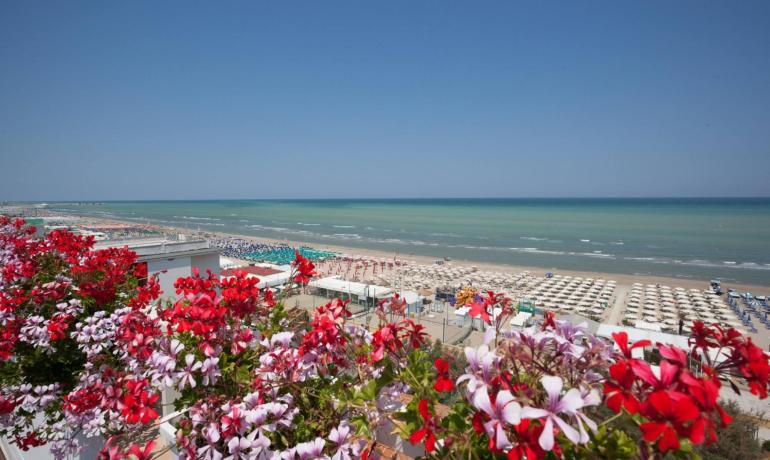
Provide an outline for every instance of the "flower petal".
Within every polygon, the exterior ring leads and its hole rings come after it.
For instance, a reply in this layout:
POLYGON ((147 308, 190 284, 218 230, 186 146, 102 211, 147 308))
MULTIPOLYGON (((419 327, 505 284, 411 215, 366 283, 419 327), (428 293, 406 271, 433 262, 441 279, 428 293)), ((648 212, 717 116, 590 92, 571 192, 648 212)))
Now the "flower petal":
POLYGON ((579 443, 581 439, 581 436, 575 428, 568 424, 562 419, 560 417, 554 416, 553 418, 556 423, 560 428, 568 439, 575 444, 579 443))
POLYGON ((490 399, 486 389, 481 389, 476 392, 473 399, 473 403, 476 408, 482 410, 490 416, 494 416, 494 411, 491 405, 490 399))
POLYGON ((563 381, 560 377, 554 376, 543 376, 541 379, 541 383, 544 388, 548 394, 552 399, 558 398, 563 387, 563 381))
POLYGON ((570 414, 574 414, 578 410, 584 406, 584 401, 578 389, 572 388, 563 396, 559 403, 560 411, 565 412, 570 414))
POLYGON ((552 422, 551 417, 547 417, 547 418, 544 424, 543 430, 539 438, 539 443, 542 448, 546 451, 550 451, 553 449, 554 443, 553 426, 552 422))
POLYGON ((511 401, 504 406, 502 410, 502 419, 506 422, 510 424, 515 425, 519 424, 521 420, 521 407, 516 401, 511 401))
POLYGON ((528 406, 525 406, 521 411, 521 419, 537 419, 550 416, 552 414, 545 410, 540 408, 536 408, 528 406))
POLYGON ((511 442, 509 441, 503 428, 502 423, 497 423, 495 434, 496 448, 500 450, 506 449, 511 446, 511 442))

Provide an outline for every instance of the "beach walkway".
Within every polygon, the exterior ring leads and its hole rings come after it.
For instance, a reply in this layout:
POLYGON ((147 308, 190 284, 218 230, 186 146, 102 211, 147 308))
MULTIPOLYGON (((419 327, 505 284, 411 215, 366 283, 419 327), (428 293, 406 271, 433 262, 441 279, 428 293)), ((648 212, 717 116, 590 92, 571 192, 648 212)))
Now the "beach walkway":
POLYGON ((630 287, 626 285, 617 285, 615 292, 615 299, 612 305, 606 321, 609 324, 615 325, 620 324, 623 310, 627 300, 627 297, 630 291, 630 287))

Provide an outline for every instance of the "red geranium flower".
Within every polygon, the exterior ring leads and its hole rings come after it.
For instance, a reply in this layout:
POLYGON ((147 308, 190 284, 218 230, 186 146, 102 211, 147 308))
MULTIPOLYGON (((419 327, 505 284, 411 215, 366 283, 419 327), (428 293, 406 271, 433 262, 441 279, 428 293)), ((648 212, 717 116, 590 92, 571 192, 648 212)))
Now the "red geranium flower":
POLYGON ((69 327, 67 323, 73 317, 70 315, 62 314, 60 313, 53 316, 48 325, 47 329, 49 333, 51 341, 58 341, 66 338, 66 332, 69 327))
POLYGON ((129 448, 129 453, 135 456, 137 460, 150 460, 152 457, 152 453, 155 442, 154 440, 150 440, 143 448, 136 444, 132 444, 129 448))
POLYGON ((437 380, 434 385, 434 389, 439 392, 447 392, 451 391, 454 387, 454 383, 449 377, 449 363, 443 359, 437 358, 434 363, 438 375, 437 380))
POLYGON ((221 294, 224 302, 224 306, 237 318, 243 318, 256 312, 259 302, 259 290, 257 286, 259 279, 255 277, 249 277, 245 271, 237 270, 234 276, 221 280, 221 294))
POLYGON ((419 412, 423 420, 423 427, 413 433, 410 438, 410 442, 415 445, 419 443, 425 438, 425 448, 428 453, 433 452, 435 449, 436 438, 434 433, 435 425, 432 414, 429 409, 427 400, 421 399, 418 405, 419 412))
POLYGON ((659 368, 660 377, 657 377, 653 372, 649 364, 640 360, 631 360, 631 366, 632 370, 637 377, 652 387, 657 390, 663 390, 670 389, 677 379, 680 369, 680 367, 665 360, 661 360, 659 368))
MULTIPOLYGON (((545 458, 546 453, 539 444, 539 438, 543 430, 543 425, 539 424, 533 425, 530 420, 524 419, 518 425, 514 425, 514 431, 517 441, 508 453, 508 460, 522 460, 520 459, 533 460, 545 458)), ((554 450, 559 449, 557 443, 554 450)))
POLYGON ((699 378, 694 377, 690 372, 686 371, 680 375, 680 382, 686 386, 687 392, 698 406, 702 412, 699 418, 695 421, 691 427, 690 439, 697 445, 705 440, 708 445, 717 440, 715 424, 711 416, 715 413, 719 416, 720 426, 724 427, 732 421, 732 417, 724 411, 724 409, 717 402, 719 394, 720 384, 718 378, 709 375, 699 378))
POLYGON ((11 413, 15 410, 16 405, 13 399, 4 397, 5 396, 0 396, 0 415, 6 415, 11 413))
POLYGON ((398 329, 404 332, 404 337, 411 347, 416 349, 421 347, 425 344, 429 334, 423 332, 425 328, 422 324, 415 323, 412 319, 406 319, 401 322, 398 329))
POLYGON ((491 324, 491 317, 488 310, 487 311, 488 306, 486 303, 480 300, 472 302, 470 307, 469 314, 470 316, 475 318, 478 317, 482 319, 486 324, 491 324))
POLYGON ((128 380, 125 384, 125 394, 121 401, 122 409, 121 414, 127 423, 134 424, 140 422, 144 424, 156 419, 158 415, 153 406, 159 398, 159 394, 144 389, 148 386, 147 379, 141 380, 128 380))
POLYGON ((309 282, 310 278, 316 275, 314 264, 308 259, 301 255, 299 251, 295 251, 295 260, 292 264, 293 268, 292 277, 295 282, 299 284, 306 284, 309 282))
POLYGON ((102 398, 101 389, 98 385, 95 384, 64 396, 63 399, 63 409, 77 414, 81 414, 97 407, 100 403, 102 398))
POLYGON ((544 321, 541 327, 541 330, 545 331, 549 328, 555 329, 556 328, 555 319, 555 313, 551 311, 546 311, 544 314, 544 321))
POLYGON ((731 359, 739 370, 742 375, 748 382, 751 393, 757 395, 762 399, 767 397, 768 382, 770 378, 770 365, 768 362, 768 357, 762 349, 753 344, 750 338, 745 342, 735 348, 732 354, 731 359))
POLYGON ((403 316, 406 310, 407 304, 406 300, 404 298, 400 297, 398 293, 395 293, 392 297, 383 299, 378 302, 378 306, 384 311, 386 309, 395 314, 401 315, 403 316))
POLYGON ((398 336, 399 327, 396 324, 390 323, 384 325, 373 333, 371 345, 373 349, 372 356, 372 361, 377 362, 383 359, 387 351, 394 353, 402 347, 402 343, 398 336))
POLYGON ((46 444, 46 441, 39 438, 37 432, 29 432, 23 436, 16 436, 15 441, 21 450, 26 451, 33 447, 41 446, 46 444))
POLYGON ((631 352, 633 349, 646 347, 651 345, 651 341, 647 340, 641 340, 636 342, 629 347, 628 342, 628 334, 625 332, 618 332, 611 334, 614 340, 620 349, 623 355, 627 359, 632 359, 631 352))
POLYGON ((688 436, 692 434, 690 429, 686 424, 698 418, 700 411, 689 396, 675 391, 657 391, 652 393, 642 407, 642 414, 651 421, 640 424, 644 440, 649 443, 653 443, 659 440, 657 446, 660 452, 664 453, 671 449, 676 450, 680 448, 679 436, 688 436))
POLYGON ((616 413, 620 412, 621 408, 625 408, 629 413, 634 414, 639 411, 639 402, 633 390, 633 387, 637 380, 633 372, 629 361, 621 361, 609 367, 610 379, 604 382, 604 387, 603 392, 607 396, 606 405, 616 413))

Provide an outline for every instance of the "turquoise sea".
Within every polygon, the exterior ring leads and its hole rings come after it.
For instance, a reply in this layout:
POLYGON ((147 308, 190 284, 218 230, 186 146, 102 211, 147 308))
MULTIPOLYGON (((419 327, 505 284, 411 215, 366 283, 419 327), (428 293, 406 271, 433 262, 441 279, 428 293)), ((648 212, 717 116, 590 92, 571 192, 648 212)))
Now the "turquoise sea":
POLYGON ((108 217, 282 239, 377 249, 397 252, 548 268, 668 276, 701 279, 720 277, 724 280, 770 286, 770 199, 710 199, 399 199, 377 200, 241 200, 110 202, 95 204, 53 203, 51 209, 77 214, 108 217))

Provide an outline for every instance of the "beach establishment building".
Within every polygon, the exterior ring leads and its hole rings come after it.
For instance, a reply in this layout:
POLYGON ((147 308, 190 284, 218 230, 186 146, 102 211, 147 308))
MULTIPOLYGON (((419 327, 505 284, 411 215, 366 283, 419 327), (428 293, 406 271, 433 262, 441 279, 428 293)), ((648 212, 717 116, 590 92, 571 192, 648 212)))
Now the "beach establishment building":
MULTIPOLYGON (((629 344, 642 340, 649 340, 653 345, 659 343, 671 344, 686 350, 690 348, 687 336, 671 334, 662 332, 633 327, 619 326, 607 324, 600 324, 595 335, 605 338, 609 340, 613 340, 612 334, 619 332, 627 332, 629 344)), ((636 349, 637 352, 644 352, 640 349, 636 349)))
POLYGON ((235 275, 236 271, 241 271, 246 272, 248 277, 255 277, 259 279, 258 288, 279 288, 286 284, 290 281, 291 271, 291 266, 280 266, 269 264, 254 265, 238 267, 223 269, 221 275, 224 280, 235 275))
POLYGON ((181 239, 177 241, 161 238, 142 238, 138 239, 98 241, 95 245, 96 249, 127 246, 131 250, 137 253, 139 263, 146 263, 148 276, 158 275, 159 283, 165 297, 175 296, 174 282, 180 277, 186 277, 192 275, 192 268, 196 267, 203 275, 208 268, 215 274, 220 274, 219 255, 219 248, 213 247, 205 240, 189 240, 181 239))
POLYGON ((237 262, 229 258, 224 256, 220 256, 220 268, 223 270, 231 269, 240 267, 242 265, 237 262))
POLYGON ((392 296, 397 292, 401 298, 406 299, 407 307, 407 313, 416 313, 421 311, 423 305, 424 297, 418 293, 413 291, 401 290, 396 291, 389 287, 387 287, 345 280, 338 276, 334 276, 311 281, 307 286, 314 290, 315 294, 321 296, 329 298, 340 298, 344 300, 350 299, 351 305, 363 308, 373 308, 379 301, 392 296))

